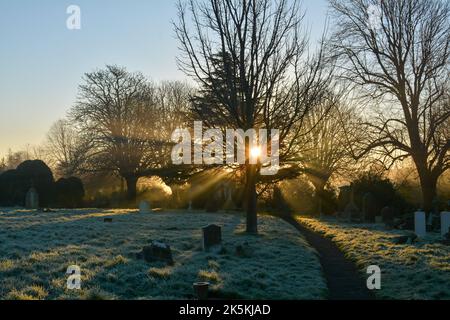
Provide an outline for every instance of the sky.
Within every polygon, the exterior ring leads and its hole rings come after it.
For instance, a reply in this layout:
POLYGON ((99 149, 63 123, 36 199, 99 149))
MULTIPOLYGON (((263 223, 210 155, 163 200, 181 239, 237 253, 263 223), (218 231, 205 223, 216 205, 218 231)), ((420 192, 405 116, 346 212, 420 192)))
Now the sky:
MULTIPOLYGON (((44 142, 46 134, 53 123, 64 117, 75 101, 79 84, 84 73, 109 64, 124 66, 130 71, 140 71, 151 80, 183 80, 188 78, 177 68, 176 57, 179 53, 177 41, 174 36, 172 22, 177 19, 176 0, 0 0, 0 157, 6 154, 9 149, 16 151, 25 149, 27 145, 35 146, 44 142), (81 10, 81 30, 69 30, 65 24, 69 16, 66 11, 70 5, 77 5, 81 10)), ((311 41, 315 41, 321 36, 325 23, 328 5, 326 0, 303 0, 303 6, 306 11, 306 25, 311 31, 311 41)))

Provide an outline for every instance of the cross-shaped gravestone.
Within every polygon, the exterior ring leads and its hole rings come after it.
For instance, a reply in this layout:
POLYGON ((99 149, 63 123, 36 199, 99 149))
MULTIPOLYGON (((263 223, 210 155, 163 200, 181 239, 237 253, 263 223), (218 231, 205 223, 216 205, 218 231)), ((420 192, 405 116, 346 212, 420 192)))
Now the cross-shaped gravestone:
POLYGON ((203 250, 207 250, 212 247, 220 245, 222 240, 221 233, 221 227, 217 225, 213 224, 211 224, 207 226, 202 228, 203 234, 203 250))

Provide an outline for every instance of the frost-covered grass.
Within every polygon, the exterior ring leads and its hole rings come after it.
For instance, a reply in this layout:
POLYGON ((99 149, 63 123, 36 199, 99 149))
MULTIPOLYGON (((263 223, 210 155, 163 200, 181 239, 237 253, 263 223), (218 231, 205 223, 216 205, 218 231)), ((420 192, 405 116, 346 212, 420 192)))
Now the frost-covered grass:
POLYGON ((0 209, 0 299, 194 299, 192 285, 194 281, 207 280, 212 284, 213 296, 218 298, 281 299, 321 299, 326 297, 326 286, 317 256, 297 231, 285 222, 269 216, 260 216, 259 236, 249 236, 244 233, 245 220, 242 215, 175 212, 157 212, 142 214, 132 210, 60 210, 50 213, 11 209, 0 209), (172 267, 161 263, 150 263, 136 259, 136 253, 152 240, 163 240, 171 246, 175 263, 172 267), (223 253, 205 252, 201 250, 201 227, 214 222, 222 227, 223 253), (82 290, 66 290, 67 266, 75 264, 81 267, 82 290), (240 244, 246 248, 246 255, 236 255, 236 248, 240 244), (103 217, 113 217, 113 223, 103 223, 103 217))
POLYGON ((404 231, 386 231, 381 224, 354 224, 338 223, 334 221, 321 221, 305 218, 299 218, 299 221, 307 225, 312 229, 321 233, 325 236, 331 238, 338 245, 348 258, 355 262, 367 278, 366 269, 369 265, 378 265, 381 269, 382 274, 381 281, 381 290, 374 290, 378 298, 387 299, 450 299, 450 247, 436 242, 438 236, 431 235, 413 244, 395 244, 392 239, 401 235, 406 235, 404 231))

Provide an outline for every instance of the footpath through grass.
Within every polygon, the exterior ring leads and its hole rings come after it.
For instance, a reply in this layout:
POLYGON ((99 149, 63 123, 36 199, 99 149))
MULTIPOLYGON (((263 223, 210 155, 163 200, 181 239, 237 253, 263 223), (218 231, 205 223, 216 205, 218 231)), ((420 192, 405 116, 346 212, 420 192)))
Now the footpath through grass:
POLYGON ((450 299, 450 247, 436 242, 438 235, 432 235, 413 244, 395 244, 393 239, 406 233, 402 231, 386 231, 381 224, 354 224, 340 223, 333 221, 321 221, 314 219, 298 217, 299 221, 313 230, 333 240, 349 259, 354 260, 360 271, 367 277, 366 270, 369 265, 378 265, 382 270, 381 290, 375 290, 376 298, 387 299, 450 299))

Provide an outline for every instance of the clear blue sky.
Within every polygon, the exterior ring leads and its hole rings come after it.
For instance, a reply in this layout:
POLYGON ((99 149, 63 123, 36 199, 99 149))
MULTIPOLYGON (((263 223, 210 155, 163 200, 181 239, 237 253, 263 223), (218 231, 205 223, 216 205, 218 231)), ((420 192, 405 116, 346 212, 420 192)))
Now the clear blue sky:
MULTIPOLYGON (((0 156, 5 154, 9 148, 16 150, 23 149, 27 144, 36 145, 42 143, 51 124, 64 116, 75 100, 78 85, 83 74, 106 64, 116 64, 125 66, 131 71, 140 71, 150 78, 155 80, 176 79, 181 80, 186 78, 177 68, 175 60, 178 50, 171 23, 176 17, 175 0, 0 0, 0 156), (81 30, 67 30, 66 25, 67 16, 66 8, 72 4, 78 5, 81 9, 81 30)), ((322 32, 327 10, 327 0, 304 0, 303 5, 307 12, 307 23, 311 31, 312 41, 318 38, 322 32)))

